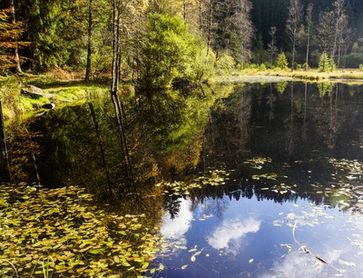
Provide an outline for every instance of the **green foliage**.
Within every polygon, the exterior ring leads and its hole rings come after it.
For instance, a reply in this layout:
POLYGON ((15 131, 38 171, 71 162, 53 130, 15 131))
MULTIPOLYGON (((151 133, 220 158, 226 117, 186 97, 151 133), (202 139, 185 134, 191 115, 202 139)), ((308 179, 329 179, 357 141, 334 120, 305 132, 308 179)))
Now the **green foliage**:
POLYGON ((322 72, 331 72, 335 70, 336 68, 335 62, 334 62, 332 58, 330 58, 328 54, 325 52, 323 52, 320 58, 319 67, 319 71, 322 72))
POLYGON ((360 64, 359 66, 359 70, 362 71, 363 71, 363 64, 360 64))
POLYGON ((276 61, 276 67, 282 70, 288 70, 289 68, 289 66, 287 58, 284 52, 283 52, 279 54, 276 61))
MULTIPOLYGON (((34 0, 34 1, 19 0, 17 3, 17 17, 23 20, 27 23, 26 40, 31 42, 30 55, 32 68, 41 71, 46 71, 54 67, 70 66, 73 70, 77 70, 83 67, 86 62, 87 35, 88 19, 88 0, 79 0, 73 1, 67 0, 63 1, 59 0, 49 1, 34 0)), ((105 32, 101 32, 107 27, 110 12, 108 3, 104 0, 97 1, 97 10, 94 6, 93 10, 94 23, 92 27, 93 31, 93 50, 96 54, 102 48, 105 32)), ((95 6, 96 1, 93 2, 95 6)), ((107 55, 110 56, 108 51, 107 55)))
POLYGON ((227 73, 231 73, 235 68, 236 70, 236 62, 233 57, 226 52, 223 52, 217 60, 216 64, 216 68, 219 72, 220 74, 227 73))
POLYGON ((190 33, 186 24, 179 16, 171 16, 164 13, 154 13, 149 15, 149 22, 147 30, 147 41, 143 51, 143 65, 141 79, 142 87, 156 89, 170 87, 175 79, 194 81, 202 77, 207 68, 208 64, 213 61, 213 58, 209 59, 206 54, 206 48, 203 42, 195 36, 190 33))

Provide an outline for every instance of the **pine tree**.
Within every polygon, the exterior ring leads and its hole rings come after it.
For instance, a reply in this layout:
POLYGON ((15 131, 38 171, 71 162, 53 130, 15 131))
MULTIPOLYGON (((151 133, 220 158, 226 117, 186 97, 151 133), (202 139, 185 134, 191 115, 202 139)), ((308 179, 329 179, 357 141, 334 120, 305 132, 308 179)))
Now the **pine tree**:
POLYGON ((289 66, 288 61, 284 52, 282 52, 282 54, 281 52, 277 58, 276 63, 276 67, 282 70, 288 70, 289 68, 289 66))
POLYGON ((336 67, 333 59, 325 52, 323 52, 320 58, 319 67, 319 71, 322 72, 330 72, 334 71, 336 67))

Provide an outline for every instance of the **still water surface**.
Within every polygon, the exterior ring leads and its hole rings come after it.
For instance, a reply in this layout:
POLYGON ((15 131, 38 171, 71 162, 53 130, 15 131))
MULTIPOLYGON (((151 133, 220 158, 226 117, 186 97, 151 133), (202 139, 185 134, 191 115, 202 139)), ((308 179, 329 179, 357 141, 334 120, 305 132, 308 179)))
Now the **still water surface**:
MULTIPOLYGON (((156 104, 153 110, 139 108, 130 121, 130 148, 138 181, 143 184, 158 183, 162 178, 170 184, 158 197, 158 203, 135 204, 135 198, 126 206, 154 218, 166 243, 164 250, 159 252, 150 269, 149 276, 162 277, 363 277, 363 99, 363 87, 330 84, 308 85, 297 83, 279 83, 275 84, 239 84, 227 87, 231 92, 206 109, 193 109, 179 103, 166 104, 166 99, 156 104), (138 122, 138 118, 143 118, 143 125, 138 122), (161 271, 153 272, 154 266, 161 271)), ((117 155, 117 136, 112 132, 111 105, 98 100, 93 102, 102 135, 94 133, 94 123, 89 112, 90 105, 67 107, 40 117, 28 126, 33 144, 26 144, 35 155, 37 170, 30 159, 20 165, 19 137, 29 141, 29 136, 14 128, 9 153, 18 158, 12 162, 12 170, 19 179, 34 179, 36 170, 42 184, 50 186, 77 184, 96 190, 107 183, 116 184, 123 178, 122 161, 117 155), (106 166, 97 150, 102 142, 106 166)), ((120 194, 132 194, 120 189, 120 194)), ((130 202, 127 196, 121 202, 130 202)))
POLYGON ((351 89, 339 84, 333 91, 324 95, 312 86, 306 87, 300 84, 289 84, 284 94, 278 93, 272 85, 243 87, 223 102, 223 107, 212 110, 211 122, 207 130, 203 153, 206 157, 208 167, 225 167, 233 172, 225 187, 205 192, 194 198, 182 198, 178 200, 179 213, 174 217, 167 211, 164 216, 161 232, 175 248, 158 259, 168 266, 162 277, 363 277, 363 271, 363 188, 362 177, 363 139, 362 88, 351 89))

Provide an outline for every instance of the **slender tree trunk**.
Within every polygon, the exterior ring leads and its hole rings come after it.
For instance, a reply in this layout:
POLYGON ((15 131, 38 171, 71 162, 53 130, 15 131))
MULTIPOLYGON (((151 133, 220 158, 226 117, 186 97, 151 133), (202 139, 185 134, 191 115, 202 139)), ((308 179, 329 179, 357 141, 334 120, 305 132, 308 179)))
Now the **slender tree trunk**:
POLYGON ((10 172, 7 147, 5 134, 5 130, 4 119, 2 109, 2 100, 0 97, 0 180, 7 182, 10 182, 11 180, 10 172))
POLYGON ((132 166, 129 154, 129 150, 127 142, 125 127, 125 118, 122 104, 119 98, 118 94, 118 90, 120 81, 121 69, 121 41, 120 26, 121 22, 120 15, 120 10, 117 4, 117 0, 113 0, 113 45, 112 68, 112 74, 111 97, 115 112, 119 133, 121 143, 122 147, 127 174, 132 184, 134 183, 133 175, 132 170, 132 166))
POLYGON ((208 21, 208 29, 207 46, 207 57, 209 57, 210 50, 211 46, 212 26, 212 14, 213 10, 212 5, 212 0, 209 0, 209 4, 208 21))
POLYGON ((310 47, 310 39, 311 27, 309 23, 308 30, 308 38, 307 43, 306 54, 305 67, 305 71, 307 71, 309 67, 309 63, 310 47))
POLYGON ((338 1, 340 0, 336 1, 335 12, 336 19, 335 32, 334 40, 331 57, 335 61, 337 62, 336 57, 335 57, 337 53, 338 49, 339 40, 340 36, 341 23, 343 11, 344 0, 340 1, 338 1))
POLYGON ((311 36, 313 21, 313 8, 314 8, 313 4, 309 4, 306 10, 306 17, 305 17, 307 24, 307 43, 306 52, 305 67, 306 72, 310 66, 309 64, 310 52, 311 36))
POLYGON ((295 63, 296 47, 296 32, 294 32, 293 42, 292 57, 292 72, 295 68, 295 63))
POLYGON ((86 68, 85 81, 88 82, 90 81, 92 70, 92 50, 93 46, 92 45, 93 21, 92 4, 93 0, 89 0, 88 3, 88 31, 87 54, 87 61, 86 68))
MULTIPOLYGON (((20 63, 19 48, 17 44, 14 50, 14 53, 16 65, 16 69, 17 73, 22 73, 21 65, 20 63)), ((10 0, 10 4, 11 18, 13 24, 17 23, 16 22, 16 20, 15 9, 14 0, 10 0)))
POLYGON ((200 33, 202 33, 203 27, 203 11, 202 4, 202 0, 199 0, 199 27, 200 33))
POLYGON ((341 59, 342 45, 342 38, 339 38, 338 48, 337 53, 337 67, 339 68, 341 63, 341 59))
POLYGON ((186 0, 183 0, 183 17, 185 22, 187 18, 187 10, 186 12, 187 7, 186 0))

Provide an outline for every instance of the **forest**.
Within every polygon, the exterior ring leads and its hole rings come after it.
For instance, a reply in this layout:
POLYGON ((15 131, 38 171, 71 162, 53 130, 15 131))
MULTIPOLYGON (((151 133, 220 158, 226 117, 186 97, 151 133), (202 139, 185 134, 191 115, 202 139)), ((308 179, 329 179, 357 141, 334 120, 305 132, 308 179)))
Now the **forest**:
POLYGON ((363 0, 37 0, 0 0, 0 278, 127 277, 182 277, 270 278, 363 277, 363 0))
MULTIPOLYGON (((212 70, 223 71, 253 67, 261 68, 286 67, 297 69, 318 68, 323 53, 337 68, 358 68, 363 62, 363 16, 363 3, 358 0, 317 1, 299 0, 279 0, 275 1, 255 0, 235 0, 221 1, 217 0, 139 1, 94 1, 90 0, 64 1, 43 1, 2 0, 1 5, 1 71, 5 73, 28 71, 36 73, 48 71, 55 68, 61 68, 71 72, 82 72, 85 80, 106 76, 111 73, 113 44, 118 43, 120 50, 120 65, 123 78, 137 80, 148 83, 153 79, 153 85, 167 85, 171 80, 186 79, 192 81, 199 81, 208 77, 212 70), (156 65, 155 60, 163 61, 156 65)), ((329 70, 324 66, 320 66, 324 70, 329 70)))

